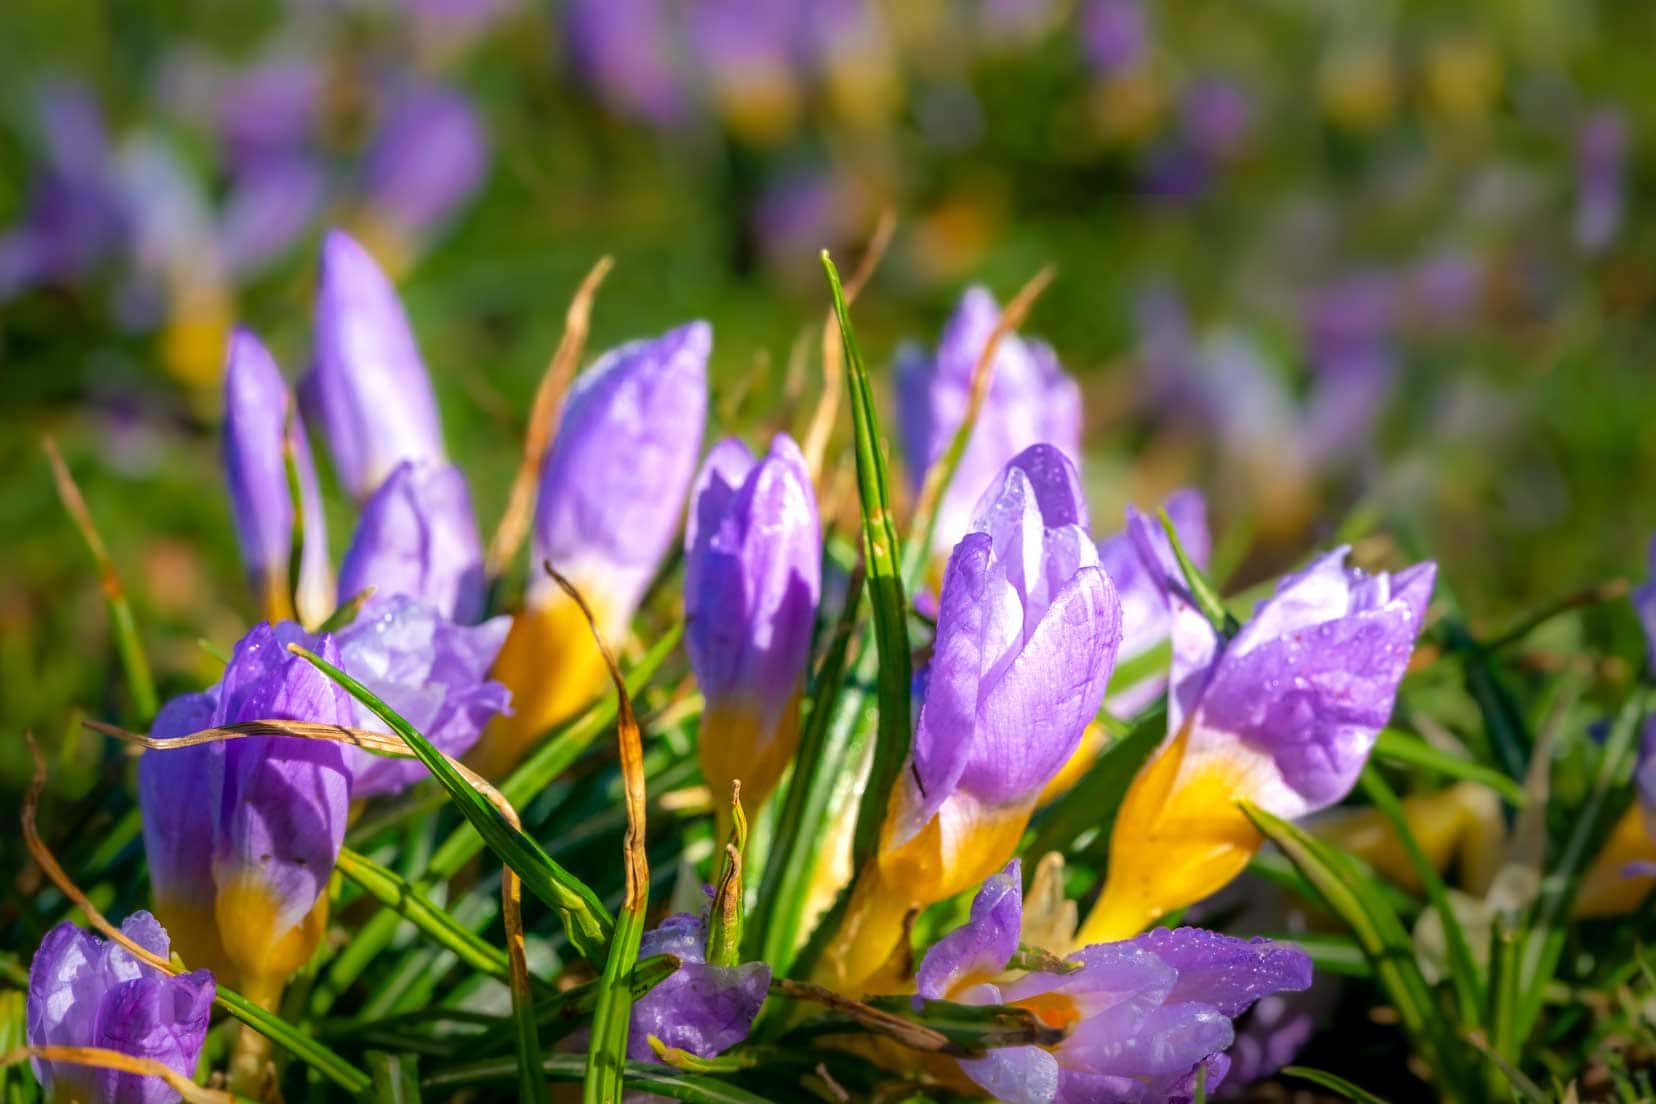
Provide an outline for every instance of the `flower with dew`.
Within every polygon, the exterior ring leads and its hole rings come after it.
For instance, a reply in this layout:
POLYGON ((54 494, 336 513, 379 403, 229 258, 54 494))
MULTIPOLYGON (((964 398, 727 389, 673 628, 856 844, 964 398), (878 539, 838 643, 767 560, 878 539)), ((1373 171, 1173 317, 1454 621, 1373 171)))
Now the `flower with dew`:
POLYGON ((1164 582, 1172 618, 1172 659, 1167 738, 1139 772, 1124 798, 1113 829, 1106 885, 1079 935, 1084 942, 1127 937, 1174 909, 1196 902, 1229 882, 1244 867, 1262 840, 1238 803, 1246 800, 1279 817, 1293 820, 1330 806, 1349 793, 1389 715, 1431 595, 1436 565, 1424 562, 1399 573, 1368 575, 1346 566, 1347 548, 1332 551, 1285 579, 1232 639, 1224 640, 1197 609, 1181 583, 1174 580, 1149 540, 1156 524, 1138 514, 1129 523, 1148 569, 1164 582))
MULTIPOLYGON (((1119 684, 1133 670, 1155 659, 1156 650, 1167 643, 1170 625, 1169 610, 1158 579, 1145 569, 1131 535, 1124 530, 1099 544, 1100 563, 1118 590, 1122 613, 1122 640, 1118 653, 1114 682, 1119 684)), ((1170 495, 1164 507, 1187 554, 1198 567, 1206 568, 1211 546, 1205 502, 1200 492, 1188 488, 1170 495)), ((1167 680, 1165 668, 1159 664, 1124 685, 1118 685, 1105 699, 1105 708, 1116 718, 1131 719, 1163 694, 1167 680)), ((1048 802, 1073 785, 1089 769, 1104 746, 1106 730, 1095 721, 1089 724, 1075 753, 1043 791, 1041 801, 1048 802)), ((1148 534, 1167 571, 1177 571, 1176 561, 1166 535, 1158 531, 1148 534)))
POLYGON ((1308 988, 1312 979, 1312 961, 1299 948, 1263 939, 1245 940, 1197 928, 1158 929, 1125 941, 1086 946, 1062 959, 1062 969, 1013 969, 1024 919, 1019 862, 1015 860, 986 880, 973 901, 969 922, 941 939, 926 955, 916 977, 917 998, 972 1004, 1002 1004, 1029 1010, 1046 1026, 1066 1031, 1054 1046, 1026 1045, 990 1049, 983 1057, 959 1060, 964 1073, 996 1099, 1017 1104, 1151 1104, 1190 1097, 1200 1075, 1210 1093, 1225 1079, 1235 1032, 1232 1021, 1263 996, 1308 988))
POLYGON ((696 469, 706 412, 708 363, 713 333, 705 322, 692 322, 652 339, 638 340, 609 351, 579 377, 568 396, 556 435, 542 463, 533 527, 533 565, 524 609, 518 612, 494 673, 513 693, 514 713, 490 725, 473 756, 475 767, 495 777, 510 769, 551 726, 576 714, 604 687, 608 676, 580 608, 539 567, 545 561, 579 589, 604 637, 618 647, 649 584, 673 543, 696 469))
MULTIPOLYGON (((351 791, 350 772, 340 744, 272 734, 145 752, 139 763, 140 803, 155 909, 187 962, 204 966, 263 1006, 272 1008, 288 978, 310 957, 324 933, 328 906, 327 885, 343 840, 351 791)), ((351 698, 306 661, 287 651, 288 643, 308 644, 329 662, 340 663, 340 649, 331 636, 314 639, 290 622, 258 625, 237 643, 220 682, 209 690, 176 698, 165 706, 152 726, 152 735, 163 739, 248 720, 289 720, 348 726, 356 723, 351 698)))
POLYGON ((703 1058, 713 1057, 745 1039, 766 997, 771 977, 770 967, 758 962, 724 966, 706 962, 707 924, 702 918, 686 912, 664 918, 658 927, 642 935, 638 958, 671 953, 681 961, 677 970, 632 1005, 627 1056, 634 1061, 659 1062, 649 1040, 652 1036, 664 1044, 703 1058))
POLYGON ((483 612, 486 598, 482 547, 465 476, 453 465, 407 460, 399 463, 363 506, 356 531, 342 561, 338 592, 348 600, 372 586, 377 595, 404 594, 436 609, 444 618, 462 624, 474 624, 483 612))
POLYGON ((239 328, 230 340, 225 378, 223 459, 238 540, 254 592, 266 617, 276 622, 291 617, 296 610, 306 624, 318 624, 333 611, 335 591, 327 554, 324 513, 310 450, 296 403, 273 358, 255 335, 239 328), (297 587, 290 576, 296 520, 303 532, 297 587))
MULTIPOLYGON (((991 368, 993 377, 959 465, 938 506, 930 553, 935 562, 947 556, 967 530, 980 495, 1014 457, 1035 443, 1056 447, 1074 466, 1080 463, 1081 400, 1078 385, 1062 368, 1049 344, 1007 333, 999 342, 991 368)), ((900 436, 913 492, 918 493, 930 468, 942 457, 966 415, 974 370, 1000 317, 1000 307, 987 289, 976 285, 965 292, 942 332, 934 355, 912 342, 900 348, 895 369, 900 436)))
MULTIPOLYGON (((685 533, 686 646, 706 703, 698 739, 702 773, 715 794, 729 794, 733 780, 740 778, 747 807, 757 810, 774 788, 797 746, 804 673, 821 586, 821 528, 810 476, 798 446, 786 434, 778 434, 765 458, 757 460, 737 437, 715 444, 705 461, 693 492, 685 533)), ((716 838, 727 838, 730 825, 721 822, 716 838)), ((714 806, 728 820, 727 805, 721 799, 714 806)))
POLYGON ((922 701, 908 765, 898 781, 875 860, 859 874, 839 944, 824 956, 824 980, 838 988, 854 992, 881 970, 901 941, 907 913, 966 890, 1003 865, 1014 852, 1041 791, 1072 754, 1102 703, 1122 633, 1121 604, 1086 527, 1086 512, 1075 467, 1058 448, 1039 444, 1017 455, 979 501, 974 522, 948 559, 930 664, 920 675, 922 701))
POLYGON ((307 408, 322 425, 340 482, 358 500, 368 498, 402 460, 421 460, 441 464, 446 460, 436 400, 406 315, 392 285, 367 251, 343 231, 331 230, 323 243, 312 369, 304 384, 307 408))
MULTIPOLYGON (((25 1033, 29 1046, 98 1048, 158 1062, 187 1079, 193 1078, 207 1030, 216 987, 212 973, 204 969, 172 976, 145 962, 115 941, 107 942, 66 921, 47 933, 30 964, 25 1033)), ((181 1095, 158 1076, 34 1058, 33 1069, 49 1100, 102 1104, 174 1104, 181 1095)), ((123 936, 165 960, 170 950, 168 933, 151 914, 139 910, 120 925, 123 936)))

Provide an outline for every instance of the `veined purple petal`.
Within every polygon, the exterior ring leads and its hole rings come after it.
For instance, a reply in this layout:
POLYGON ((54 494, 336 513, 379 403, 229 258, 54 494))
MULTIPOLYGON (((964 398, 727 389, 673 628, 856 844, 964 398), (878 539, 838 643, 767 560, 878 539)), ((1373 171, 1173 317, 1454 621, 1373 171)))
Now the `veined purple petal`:
POLYGON ((556 436, 544 462, 534 520, 535 560, 549 559, 557 570, 589 587, 601 583, 606 591, 596 596, 608 610, 629 618, 673 541, 681 519, 700 448, 707 398, 706 369, 712 341, 711 327, 696 321, 654 339, 635 341, 607 353, 579 377, 569 395, 556 436))
MULTIPOLYGON (((101 940, 66 922, 50 931, 31 962, 27 1014, 27 1041, 32 1045, 99 1047, 158 1061, 187 1078, 192 1077, 208 1025, 216 985, 206 970, 171 977, 140 961, 117 944, 101 940)), ((53 1099, 75 1099, 122 1104, 163 1104, 179 1097, 161 1078, 35 1059, 31 1061, 41 1085, 53 1099)), ((123 935, 163 958, 168 952, 167 934, 149 913, 137 912, 122 923, 123 935)))
POLYGON ((454 465, 405 460, 397 465, 364 505, 358 527, 340 569, 340 593, 349 599, 372 585, 379 595, 402 594, 436 608, 448 619, 464 624, 474 622, 482 613, 485 599, 482 545, 464 475, 454 465))
POLYGON ((1235 1019, 1266 994, 1307 989, 1312 982, 1312 962, 1298 947, 1262 938, 1246 940, 1198 928, 1185 927, 1174 929, 1156 928, 1128 942, 1149 951, 1178 972, 1178 980, 1168 1001, 1199 1001, 1213 1006, 1226 1017, 1235 1019))
POLYGON ((926 953, 916 976, 916 991, 922 997, 950 1000, 955 986, 965 980, 990 976, 1004 971, 1018 947, 1022 915, 1020 862, 1014 858, 1004 870, 988 879, 974 898, 968 922, 943 937, 926 953))
POLYGON ((387 278, 367 252, 344 232, 333 229, 324 241, 312 371, 306 383, 307 398, 322 423, 341 483, 360 500, 370 494, 400 461, 411 459, 443 463, 445 456, 435 397, 402 305, 387 278))
POLYGON ((651 1034, 667 1045, 704 1057, 712 1057, 745 1039, 768 991, 771 974, 769 967, 757 962, 730 967, 711 966, 705 963, 706 925, 701 919, 690 914, 675 914, 641 937, 640 958, 667 953, 679 956, 681 967, 632 1006, 627 1055, 635 1061, 658 1062, 648 1041, 651 1034))
MULTIPOLYGON (((500 616, 475 626, 455 625, 430 606, 401 593, 372 598, 356 619, 336 634, 341 668, 363 683, 444 752, 457 757, 472 748, 489 719, 506 709, 510 696, 505 687, 487 677, 510 627, 510 617, 500 616)), ((355 748, 344 751, 354 798, 397 791, 427 776, 427 768, 417 761, 388 758, 355 748)), ((353 701, 354 725, 376 731, 390 731, 367 707, 353 701)))
MULTIPOLYGON (((224 743, 215 742, 166 750, 146 750, 139 760, 138 779, 147 864, 155 896, 170 902, 210 901, 213 895, 212 860, 215 809, 205 798, 223 770, 224 743)), ((156 716, 149 734, 161 740, 187 735, 213 726, 218 703, 217 687, 203 692, 182 695, 169 701, 156 716)))

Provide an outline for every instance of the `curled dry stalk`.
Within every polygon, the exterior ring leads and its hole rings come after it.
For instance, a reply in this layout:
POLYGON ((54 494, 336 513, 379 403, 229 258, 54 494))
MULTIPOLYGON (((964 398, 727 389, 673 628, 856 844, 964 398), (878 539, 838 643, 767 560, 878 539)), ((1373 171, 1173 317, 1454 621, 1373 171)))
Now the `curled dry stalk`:
POLYGON ((910 534, 916 556, 923 556, 930 546, 938 505, 959 464, 993 381, 993 364, 1002 340, 1022 325, 1036 301, 1055 278, 1056 269, 1049 264, 1025 283, 1003 309, 974 366, 965 415, 942 456, 927 471, 912 515, 916 529, 910 534))
MULTIPOLYGON (((843 350, 833 308, 829 307, 824 320, 821 341, 821 354, 823 369, 823 392, 813 415, 802 450, 813 484, 820 486, 823 461, 828 441, 834 426, 844 387, 843 350)), ((853 303, 870 279, 889 246, 895 231, 897 221, 894 211, 888 209, 882 213, 858 265, 844 287, 847 306, 853 303)))
POLYGON ((626 1059, 632 1002, 630 978, 637 959, 648 902, 649 875, 646 851, 646 789, 641 734, 623 676, 613 654, 583 596, 573 584, 555 570, 550 562, 542 563, 546 572, 580 609, 608 671, 617 695, 617 736, 627 824, 624 840, 625 891, 606 957, 594 1011, 592 1039, 588 1049, 583 1095, 586 1104, 620 1104, 623 1094, 622 1068, 626 1059))
POLYGON ((507 506, 488 547, 485 573, 492 581, 504 573, 526 537, 531 520, 543 457, 549 447, 567 391, 589 335, 591 310, 597 291, 613 265, 613 259, 607 255, 600 258, 581 282, 566 311, 563 335, 534 394, 522 457, 509 494, 507 506))
POLYGON ((241 1098, 231 1093, 201 1086, 157 1060, 133 1056, 120 1051, 95 1047, 50 1045, 46 1046, 22 1046, 0 1055, 0 1068, 12 1066, 32 1058, 50 1062, 59 1062, 136 1074, 159 1077, 188 1104, 233 1104, 241 1098))

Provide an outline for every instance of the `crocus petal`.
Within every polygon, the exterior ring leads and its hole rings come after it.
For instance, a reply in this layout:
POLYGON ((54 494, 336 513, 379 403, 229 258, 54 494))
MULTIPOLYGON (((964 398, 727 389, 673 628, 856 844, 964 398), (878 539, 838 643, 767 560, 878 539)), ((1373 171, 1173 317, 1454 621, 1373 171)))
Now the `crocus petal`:
MULTIPOLYGON (((209 906, 213 895, 211 860, 215 818, 213 805, 204 799, 222 770, 225 743, 215 742, 173 749, 145 751, 138 762, 138 783, 147 863, 158 910, 175 927, 180 928, 181 950, 188 962, 212 961, 211 954, 204 960, 195 944, 208 922, 204 915, 196 923, 174 921, 172 910, 196 904, 209 906)), ((218 702, 216 689, 174 698, 161 709, 151 727, 151 736, 166 740, 212 727, 218 702)))
MULTIPOLYGON (((471 627, 451 623, 430 606, 403 595, 375 596, 354 621, 336 635, 342 668, 362 682, 442 751, 458 757, 473 747, 488 720, 506 708, 510 697, 504 686, 487 678, 510 627, 510 617, 502 616, 471 627)), ((417 761, 388 758, 355 748, 344 751, 354 798, 398 791, 426 777, 427 769, 417 761)), ((389 731, 372 711, 353 701, 354 725, 376 731, 389 731)))
POLYGON ((674 539, 695 469, 706 411, 706 369, 713 336, 709 325, 697 321, 650 340, 636 341, 607 353, 578 379, 566 402, 559 429, 544 463, 534 522, 535 553, 569 577, 603 588, 600 605, 624 622, 631 614, 674 539))
POLYGON ((483 126, 470 102, 456 90, 425 82, 411 82, 396 92, 393 104, 366 157, 363 187, 374 213, 386 216, 402 233, 420 235, 433 228, 478 190, 488 169, 488 148, 483 126))
POLYGON ((372 586, 379 595, 403 595, 436 608, 448 619, 465 624, 474 623, 483 611, 485 591, 482 546, 464 475, 453 465, 414 461, 400 462, 364 505, 358 527, 340 569, 340 593, 349 598, 372 586))
POLYGON ((262 598, 265 586, 279 586, 285 595, 292 549, 294 510, 287 473, 284 445, 289 418, 296 417, 287 387, 273 358, 254 334, 238 329, 231 338, 226 369, 223 458, 234 520, 244 562, 262 598))
POLYGON ((983 1058, 960 1060, 960 1068, 976 1083, 996 1100, 1012 1104, 1049 1104, 1058 1099, 1060 1071, 1059 1059, 1051 1053, 1037 1046, 1016 1046, 990 1049, 983 1058))
POLYGON ((1157 928, 1134 939, 1130 943, 1151 952, 1178 972, 1178 982, 1169 997, 1170 1001, 1199 1001, 1213 1006, 1224 1015, 1234 1019, 1262 997, 1273 992, 1307 990, 1312 980, 1311 958, 1295 946, 1262 938, 1247 940, 1197 928, 1183 927, 1175 929, 1157 928))
POLYGON ((312 371, 307 383, 307 398, 323 426, 341 483, 358 499, 368 496, 401 460, 414 459, 441 463, 445 457, 435 397, 402 305, 386 276, 362 246, 340 230, 331 230, 324 240, 312 371))
POLYGON ((639 955, 674 954, 682 961, 679 969, 633 1005, 628 1044, 629 1057, 637 1061, 658 1062, 647 1039, 653 1034, 667 1045, 704 1057, 712 1057, 745 1039, 767 993, 771 975, 769 967, 757 962, 730 967, 709 966, 705 961, 706 925, 691 914, 679 914, 666 918, 658 928, 643 934, 639 955))
POLYGON ((916 975, 916 990, 920 996, 935 999, 955 999, 956 986, 1002 972, 1017 950, 1022 919, 1021 864, 1015 858, 999 873, 986 880, 973 900, 969 921, 946 935, 927 952, 916 975))
MULTIPOLYGON (((1172 618, 1165 587, 1170 573, 1178 571, 1166 535, 1148 518, 1138 524, 1165 570, 1159 574, 1146 568, 1133 534, 1125 530, 1099 544, 1099 562, 1115 585, 1121 602, 1123 637, 1118 658, 1124 661, 1146 653, 1170 638, 1172 618)), ((1186 551, 1198 567, 1206 568, 1211 546, 1204 498, 1195 490, 1182 490, 1169 497, 1165 506, 1186 551)), ((1166 688, 1166 674, 1155 674, 1111 695, 1106 705, 1118 716, 1131 717, 1146 707, 1166 688)))

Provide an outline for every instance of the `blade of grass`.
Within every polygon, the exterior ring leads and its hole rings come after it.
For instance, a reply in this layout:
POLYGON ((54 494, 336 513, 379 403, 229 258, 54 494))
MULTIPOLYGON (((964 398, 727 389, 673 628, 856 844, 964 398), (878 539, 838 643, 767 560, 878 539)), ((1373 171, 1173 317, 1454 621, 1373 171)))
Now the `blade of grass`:
POLYGON ((1406 766, 1421 768, 1449 778, 1477 783, 1494 790, 1505 802, 1521 808, 1527 800, 1522 786, 1510 776, 1470 759, 1439 750, 1421 739, 1396 729, 1384 729, 1379 735, 1372 753, 1376 759, 1406 766))
POLYGON ((1414 956, 1413 942, 1396 913, 1336 848, 1310 835, 1295 825, 1244 801, 1240 807, 1261 833, 1277 845, 1313 887, 1324 904, 1345 923, 1368 958, 1377 981, 1398 1012, 1399 1020, 1419 1053, 1437 1070, 1440 1090, 1450 1094, 1469 1083, 1458 1043, 1449 1033, 1414 956))
POLYGON ((419 1104, 420 1094, 417 1057, 409 1054, 393 1054, 376 1050, 366 1052, 365 1057, 373 1079, 373 1097, 377 1104, 419 1104))
MULTIPOLYGON (((592 1035, 587 1051, 583 1091, 583 1104, 621 1104, 624 1088, 623 1075, 633 1002, 632 977, 637 960, 648 906, 649 870, 646 852, 646 786, 641 734, 620 669, 589 608, 579 591, 547 562, 544 569, 581 610, 616 691, 618 717, 617 738, 627 823, 623 847, 625 892, 609 944, 594 1008, 592 1035)), ((525 1070, 525 1076, 545 1086, 534 1070, 525 1070)))
MULTIPOLYGON (((797 946, 809 887, 822 855, 821 841, 827 830, 826 819, 837 791, 854 772, 855 754, 850 745, 857 726, 850 723, 866 697, 858 680, 843 686, 850 643, 863 592, 864 572, 858 568, 851 575, 844 604, 818 670, 790 782, 778 814, 770 859, 764 870, 752 915, 747 920, 748 958, 766 961, 779 976, 788 976, 797 946)), ((858 674, 873 678, 872 668, 863 673, 860 661, 858 674)))
POLYGON ((846 357, 853 423, 857 477, 863 520, 863 547, 879 662, 875 686, 879 719, 872 764, 859 808, 853 847, 853 869, 859 869, 874 855, 890 795, 909 753, 912 672, 902 568, 902 554, 888 497, 888 482, 876 410, 868 373, 851 324, 838 272, 825 249, 820 256, 827 276, 846 357))
POLYGON ((740 780, 732 783, 731 801, 732 821, 731 837, 726 843, 709 914, 705 959, 710 964, 725 967, 737 966, 741 961, 741 947, 744 923, 743 858, 747 846, 748 826, 740 798, 740 780))
POLYGON ((503 863, 512 868, 539 899, 559 913, 572 944, 589 962, 601 962, 608 933, 613 923, 601 901, 592 890, 554 861, 535 841, 513 825, 450 760, 412 726, 352 676, 313 653, 295 644, 288 649, 310 662, 378 716, 408 746, 446 790, 461 813, 473 825, 503 863))
POLYGON ((1157 515, 1190 594, 1198 609, 1222 638, 1228 639, 1240 630, 1240 624, 1230 612, 1215 588, 1183 547, 1175 525, 1165 508, 1158 508, 1157 515))
POLYGON ((95 562, 111 623, 112 634, 139 725, 147 726, 157 713, 159 704, 151 670, 131 607, 118 574, 85 501, 52 437, 45 436, 42 444, 51 467, 57 494, 95 562))
POLYGON ((1468 1024, 1479 1022, 1484 1002, 1482 974, 1472 954, 1464 929, 1450 903, 1447 890, 1436 870, 1426 857, 1408 821, 1399 798, 1375 767, 1370 763, 1360 775, 1360 785, 1371 802, 1390 822, 1416 875, 1420 879, 1429 903, 1438 916, 1446 936, 1448 966, 1461 1023, 1468 1024))
POLYGON ((1281 1071, 1281 1075, 1308 1081, 1358 1104, 1388 1104, 1384 1099, 1363 1089, 1346 1079, 1335 1074, 1305 1066, 1286 1066, 1281 1071))
MULTIPOLYGON (((660 1095, 689 1104, 772 1104, 768 1099, 711 1076, 679 1072, 664 1066, 628 1061, 622 1066, 621 1074, 627 1088, 660 1095)), ((517 1072, 509 1059, 491 1059, 448 1069, 427 1077, 422 1086, 429 1090, 453 1090, 473 1085, 510 1080, 517 1072)), ((543 1059, 542 1070, 549 1079, 562 1082, 581 1081, 585 1073, 585 1058, 578 1054, 558 1054, 543 1059)))
POLYGON ((1098 838, 1105 842, 1100 853, 1106 852, 1111 824, 1122 797, 1141 766, 1160 743, 1166 722, 1164 710, 1156 709, 1149 714, 1125 737, 1118 739, 1103 751, 1088 772, 1069 790, 1058 798, 1040 814, 1031 846, 1025 849, 1027 854, 1037 857, 1053 851, 1069 854, 1077 838, 1088 829, 1098 829, 1098 838))

